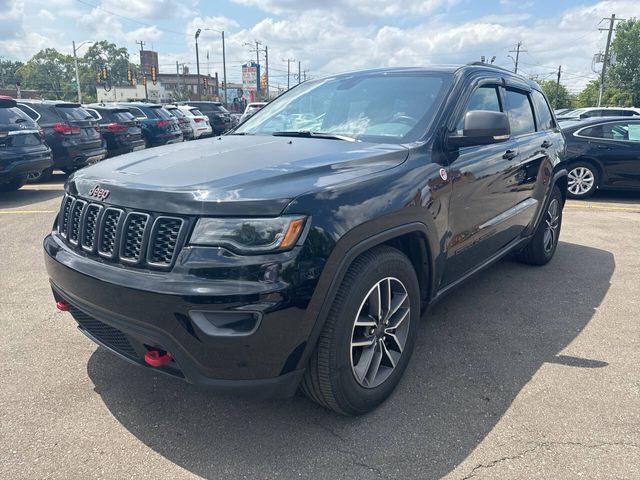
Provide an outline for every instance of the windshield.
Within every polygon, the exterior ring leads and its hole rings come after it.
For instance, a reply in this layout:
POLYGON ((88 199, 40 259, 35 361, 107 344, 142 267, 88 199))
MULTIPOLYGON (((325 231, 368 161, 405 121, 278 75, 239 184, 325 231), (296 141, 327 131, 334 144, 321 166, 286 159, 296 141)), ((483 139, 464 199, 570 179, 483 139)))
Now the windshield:
POLYGON ((166 120, 174 118, 167 110, 161 107, 150 107, 150 111, 154 114, 156 118, 166 120))
POLYGON ((68 122, 90 120, 94 120, 94 117, 88 112, 82 108, 78 107, 63 107, 59 106, 55 108, 62 118, 64 120, 68 122))
POLYGON ((417 140, 424 134, 450 83, 451 75, 440 73, 374 73, 340 77, 307 82, 289 91, 258 111, 238 128, 234 133, 255 134, 270 134, 286 132, 305 132, 331 134, 367 141, 400 143, 417 140))
POLYGON ((170 108, 172 109, 167 109, 171 114, 178 118, 184 118, 185 116, 183 112, 176 108, 170 108))
POLYGON ((5 124, 24 123, 29 125, 33 125, 33 120, 18 108, 0 108, 0 124, 5 124))

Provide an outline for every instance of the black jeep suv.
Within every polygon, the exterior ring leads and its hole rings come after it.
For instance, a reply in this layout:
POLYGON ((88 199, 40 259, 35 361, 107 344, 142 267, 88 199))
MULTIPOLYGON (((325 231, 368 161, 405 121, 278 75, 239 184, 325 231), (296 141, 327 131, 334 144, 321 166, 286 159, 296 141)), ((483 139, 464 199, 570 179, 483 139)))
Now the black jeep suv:
POLYGON ((53 156, 53 167, 44 170, 38 175, 30 175, 29 181, 46 181, 52 174, 54 167, 68 173, 75 171, 87 165, 95 163, 105 158, 107 154, 103 139, 98 130, 97 122, 80 104, 60 101, 34 100, 19 100, 17 106, 38 123, 40 127, 44 132, 46 144, 51 148, 53 156))
POLYGON ((564 138, 538 85, 507 71, 482 64, 459 67, 388 69, 345 74, 300 84, 262 109, 228 135, 151 151, 135 152, 77 172, 69 180, 55 227, 44 241, 46 263, 58 309, 70 312, 85 335, 127 360, 197 384, 276 395, 291 395, 299 387, 317 403, 344 414, 362 414, 386 400, 400 379, 412 353, 421 315, 428 306, 473 274, 511 252, 528 264, 543 265, 553 257, 558 242, 568 178, 563 164, 564 138))

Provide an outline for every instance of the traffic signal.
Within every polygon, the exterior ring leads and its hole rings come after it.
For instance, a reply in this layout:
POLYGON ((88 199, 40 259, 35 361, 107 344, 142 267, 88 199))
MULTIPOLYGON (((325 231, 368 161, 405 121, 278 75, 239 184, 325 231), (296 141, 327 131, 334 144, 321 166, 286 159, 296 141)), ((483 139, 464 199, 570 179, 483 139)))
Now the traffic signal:
POLYGON ((208 77, 204 77, 203 80, 203 84, 205 92, 209 91, 208 90, 208 77))
POLYGON ((107 68, 106 66, 102 66, 102 77, 105 82, 107 79, 108 73, 107 68))
POLYGON ((156 85, 157 81, 157 70, 155 66, 152 66, 151 69, 151 77, 153 85, 156 85))
POLYGON ((145 87, 147 84, 147 79, 146 74, 144 77, 143 75, 142 82, 145 87))
POLYGON ((96 83, 99 84, 102 82, 102 76, 101 71, 98 71, 96 78, 96 83))
POLYGON ((130 67, 127 72, 127 79, 131 85, 132 81, 133 83, 133 73, 130 67))
POLYGON ((261 77, 261 88, 263 91, 267 89, 267 78, 266 73, 263 73, 261 77))

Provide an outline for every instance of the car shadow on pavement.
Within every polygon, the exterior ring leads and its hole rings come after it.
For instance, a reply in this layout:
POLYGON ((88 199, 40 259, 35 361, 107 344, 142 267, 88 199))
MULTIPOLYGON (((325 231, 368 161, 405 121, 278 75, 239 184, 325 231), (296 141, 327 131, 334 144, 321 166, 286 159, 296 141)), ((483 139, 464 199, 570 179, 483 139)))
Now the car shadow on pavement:
POLYGON ((440 478, 458 466, 491 431, 526 384, 546 361, 560 364, 565 368, 606 368, 606 362, 563 355, 562 350, 585 328, 608 290, 616 262, 610 252, 561 241, 554 260, 544 268, 525 266, 507 258, 456 290, 425 315, 412 361, 398 389, 380 409, 359 418, 342 417, 320 408, 301 396, 286 400, 258 401, 213 393, 126 363, 99 348, 90 358, 87 369, 95 389, 116 419, 143 443, 172 462, 204 478, 440 478))
POLYGON ((62 198, 64 192, 61 187, 58 191, 58 189, 53 189, 49 188, 45 189, 29 189, 23 188, 17 191, 0 193, 0 209, 19 208, 30 206, 56 198, 62 198))

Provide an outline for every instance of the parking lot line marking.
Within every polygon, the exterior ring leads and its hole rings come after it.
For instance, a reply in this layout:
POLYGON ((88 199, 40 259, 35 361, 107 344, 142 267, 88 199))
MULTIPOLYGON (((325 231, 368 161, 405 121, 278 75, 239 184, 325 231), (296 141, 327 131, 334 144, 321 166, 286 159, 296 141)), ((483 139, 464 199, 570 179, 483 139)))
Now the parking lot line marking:
POLYGON ((0 214, 49 214, 56 213, 56 211, 52 210, 0 210, 0 214))
POLYGON ((20 189, 25 190, 35 191, 42 190, 63 190, 63 185, 26 185, 28 186, 24 186, 20 189))
POLYGON ((640 207, 621 207, 605 205, 595 205, 591 204, 585 205, 567 204, 565 208, 584 209, 593 209, 615 211, 624 211, 631 212, 640 213, 640 207))

